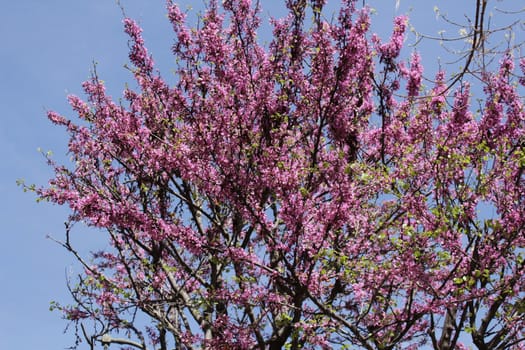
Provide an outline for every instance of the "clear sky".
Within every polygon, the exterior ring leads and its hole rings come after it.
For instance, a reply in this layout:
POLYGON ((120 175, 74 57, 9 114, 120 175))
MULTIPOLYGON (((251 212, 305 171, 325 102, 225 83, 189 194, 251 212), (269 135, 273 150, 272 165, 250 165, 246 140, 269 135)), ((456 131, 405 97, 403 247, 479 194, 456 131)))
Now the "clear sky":
MULTIPOLYGON (((73 116, 65 100, 68 93, 81 94, 80 84, 88 78, 94 61, 98 62, 97 71, 114 97, 118 98, 126 82, 133 79, 123 67, 127 60, 127 39, 122 30, 122 12, 113 0, 0 0, 0 152, 1 240, 0 269, 0 350, 49 349, 63 349, 73 344, 72 333, 62 334, 66 324, 57 313, 48 311, 50 300, 57 300, 66 303, 70 300, 66 287, 66 274, 76 267, 73 257, 45 236, 49 234, 59 239, 63 237, 63 224, 67 215, 67 209, 44 203, 36 204, 34 194, 23 193, 16 185, 16 179, 22 178, 28 183, 44 184, 52 174, 37 149, 52 150, 56 159, 67 159, 65 154, 67 139, 62 129, 52 126, 45 116, 45 110, 52 109, 68 116, 73 116)), ((387 34, 393 15, 410 13, 412 22, 419 31, 435 35, 439 29, 450 29, 444 22, 437 19, 433 11, 435 4, 461 20, 463 14, 473 15, 475 0, 435 1, 400 0, 377 0, 373 2, 378 12, 375 24, 378 30, 387 34), (409 13, 409 9, 414 4, 414 9, 409 13)), ((169 76, 172 59, 170 48, 173 38, 165 13, 164 0, 121 0, 128 16, 135 18, 142 24, 147 45, 163 73, 169 76)), ((85 250, 104 248, 103 233, 80 228, 75 231, 74 241, 85 250)), ((434 40, 419 47, 429 71, 435 70, 437 57, 444 52, 434 40)), ((262 0, 263 14, 274 14, 281 0, 262 0)), ((200 7, 201 0, 195 0, 195 7, 200 7)), ((186 5, 192 1, 180 1, 186 5)))

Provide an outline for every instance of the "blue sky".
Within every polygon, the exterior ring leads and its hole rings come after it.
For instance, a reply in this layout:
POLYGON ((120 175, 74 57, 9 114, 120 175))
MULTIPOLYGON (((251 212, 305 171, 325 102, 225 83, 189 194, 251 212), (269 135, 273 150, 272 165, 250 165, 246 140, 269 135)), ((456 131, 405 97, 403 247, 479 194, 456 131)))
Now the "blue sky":
MULTIPOLYGON (((127 39, 122 30, 122 12, 113 0, 0 0, 0 104, 1 108, 0 121, 0 177, 2 253, 0 259, 0 349, 62 349, 72 344, 72 335, 61 333, 66 325, 59 314, 48 311, 50 300, 69 301, 65 281, 67 272, 76 267, 73 257, 45 236, 50 234, 58 238, 63 238, 63 224, 67 215, 67 209, 43 203, 36 204, 34 195, 22 192, 16 185, 16 180, 22 178, 28 183, 44 184, 52 174, 37 149, 52 150, 56 159, 65 159, 66 135, 62 130, 51 125, 45 116, 45 110, 52 109, 72 117, 66 101, 67 93, 81 94, 80 83, 88 78, 94 61, 98 62, 97 71, 114 97, 118 97, 126 82, 131 81, 131 75, 122 67, 127 61, 127 39)), ((165 16, 163 0, 122 0, 127 15, 136 19, 144 26, 146 43, 163 73, 169 76, 172 59, 170 48, 173 41, 169 24, 165 16)), ((384 31, 390 26, 392 15, 406 13, 413 3, 418 5, 411 11, 411 19, 418 30, 435 35, 440 28, 446 28, 446 23, 435 18, 433 1, 400 0, 396 11, 396 0, 376 0, 378 30, 384 31)), ((103 233, 83 229, 75 230, 75 241, 86 250, 104 247, 103 233)), ((437 57, 444 53, 437 42, 429 42, 419 47, 428 70, 434 70, 437 57)), ((446 1, 437 2, 443 9, 459 16, 472 13, 474 1, 446 1)), ((280 0, 263 0, 264 14, 272 14, 280 0)), ((195 0, 196 8, 202 2, 195 0)))

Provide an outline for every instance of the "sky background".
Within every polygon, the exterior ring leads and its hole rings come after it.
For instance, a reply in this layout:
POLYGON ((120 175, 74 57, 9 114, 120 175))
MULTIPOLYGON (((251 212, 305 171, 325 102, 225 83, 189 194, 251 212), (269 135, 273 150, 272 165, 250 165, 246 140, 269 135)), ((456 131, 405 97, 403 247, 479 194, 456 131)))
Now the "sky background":
MULTIPOLYGON (((123 67, 127 62, 127 39, 122 30, 122 12, 113 0, 0 0, 0 157, 0 226, 1 243, 0 264, 0 350, 49 349, 63 349, 73 344, 73 333, 62 334, 66 324, 57 312, 49 312, 49 301, 56 300, 66 303, 70 300, 66 286, 66 275, 78 268, 72 256, 45 236, 50 235, 62 239, 68 210, 45 203, 36 204, 34 193, 24 193, 16 184, 16 179, 24 179, 26 183, 45 184, 52 174, 38 150, 54 152, 56 160, 67 159, 66 151, 67 139, 64 131, 48 122, 45 111, 51 109, 70 117, 74 116, 66 102, 66 96, 71 93, 81 95, 81 83, 89 78, 93 62, 97 62, 98 76, 106 82, 109 92, 118 99, 126 82, 132 82, 131 74, 123 67)), ((393 16, 408 13, 416 30, 435 36, 440 29, 447 29, 456 34, 458 28, 451 28, 434 14, 434 5, 459 20, 464 21, 463 13, 473 17, 475 0, 450 1, 378 0, 372 2, 378 12, 373 18, 375 29, 388 38, 393 16)), ((169 75, 174 60, 170 53, 173 37, 165 12, 164 0, 121 0, 127 15, 138 20, 143 27, 146 43, 163 75, 169 75)), ((80 228, 74 231, 74 242, 85 251, 105 247, 104 233, 80 228)), ((446 54, 437 41, 428 41, 418 45, 428 72, 436 70, 438 57, 446 54)), ((282 0, 262 0, 264 15, 277 15, 282 0)), ((199 8, 202 1, 197 0, 192 6, 199 8)), ((516 1, 497 3, 502 7, 516 1)), ((184 6, 193 2, 179 1, 184 6)), ((409 53, 414 49, 408 48, 404 53, 409 53)), ((331 5, 339 2, 328 0, 331 5)))

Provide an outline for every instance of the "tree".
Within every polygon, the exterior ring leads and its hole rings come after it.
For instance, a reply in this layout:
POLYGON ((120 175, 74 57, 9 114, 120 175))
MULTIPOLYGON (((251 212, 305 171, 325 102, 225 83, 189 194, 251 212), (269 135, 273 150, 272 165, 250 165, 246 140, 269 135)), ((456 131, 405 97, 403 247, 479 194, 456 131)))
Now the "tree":
MULTIPOLYGON (((480 73, 484 96, 479 108, 472 107, 467 75, 448 86, 445 72, 439 71, 431 88, 422 86, 422 66, 417 52, 406 63, 399 57, 408 18, 396 17, 391 40, 384 42, 369 33, 369 12, 351 0, 342 0, 338 18, 328 23, 322 14, 325 1, 285 0, 289 15, 273 22, 273 38, 267 47, 257 42, 256 32, 260 22, 259 7, 248 0, 225 0, 221 6, 210 0, 196 30, 190 30, 179 7, 168 0, 168 15, 175 33, 176 82, 170 86, 155 69, 137 24, 127 17, 124 21, 137 89, 126 88, 122 102, 113 102, 96 73, 83 85, 88 101, 70 95, 69 101, 80 123, 49 111, 49 120, 67 129, 73 166, 67 167, 47 159, 56 172, 49 185, 36 190, 40 198, 72 208, 63 244, 86 268, 70 286, 74 305, 57 305, 91 347, 116 343, 138 348, 183 349, 311 349, 315 348, 416 349, 425 344, 439 350, 462 348, 465 338, 479 349, 525 349, 525 114, 519 90, 525 79, 515 74, 513 52, 503 53, 498 70, 480 73), (77 221, 106 231, 112 249, 94 253, 91 259, 81 256, 68 238, 77 221), (489 207, 495 215, 489 216, 480 209, 489 207)), ((525 59, 518 64, 524 74, 525 59)))

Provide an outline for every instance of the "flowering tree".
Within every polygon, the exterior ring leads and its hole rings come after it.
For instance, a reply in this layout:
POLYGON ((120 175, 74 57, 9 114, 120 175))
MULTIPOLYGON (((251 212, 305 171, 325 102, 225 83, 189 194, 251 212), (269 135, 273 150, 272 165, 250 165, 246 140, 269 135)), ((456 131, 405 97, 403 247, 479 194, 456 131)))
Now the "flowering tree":
POLYGON ((66 167, 49 160, 56 173, 48 186, 36 190, 40 198, 72 208, 62 245, 76 256, 86 269, 70 287, 74 303, 68 306, 57 305, 93 349, 96 344, 121 344, 141 349, 312 349, 316 348, 413 349, 426 345, 436 349, 462 349, 464 341, 481 349, 525 349, 525 112, 519 92, 525 81, 514 69, 512 53, 503 54, 498 70, 481 74, 485 101, 472 109, 467 79, 450 88, 442 71, 428 89, 422 86, 422 66, 417 52, 406 62, 400 59, 407 18, 396 18, 391 39, 384 42, 369 33, 369 13, 351 0, 342 0, 338 18, 329 23, 322 18, 324 0, 286 0, 289 16, 273 21, 273 38, 267 46, 258 43, 259 8, 248 0, 225 0, 221 6, 210 0, 197 30, 190 30, 179 7, 168 0, 168 16, 175 32, 176 82, 170 86, 158 73, 141 37, 141 30, 131 18, 124 20, 137 89, 125 88, 123 103, 113 102, 95 73, 83 86, 88 100, 71 95, 68 100, 82 122, 75 122, 49 111, 49 120, 68 129, 73 166, 66 167), (106 231, 112 248, 83 258, 68 237, 75 221, 106 231))

